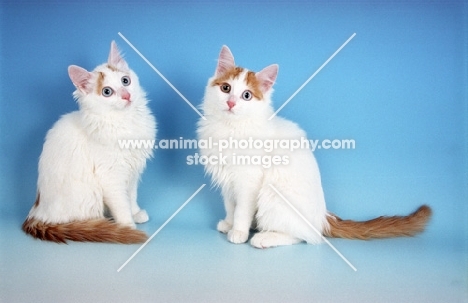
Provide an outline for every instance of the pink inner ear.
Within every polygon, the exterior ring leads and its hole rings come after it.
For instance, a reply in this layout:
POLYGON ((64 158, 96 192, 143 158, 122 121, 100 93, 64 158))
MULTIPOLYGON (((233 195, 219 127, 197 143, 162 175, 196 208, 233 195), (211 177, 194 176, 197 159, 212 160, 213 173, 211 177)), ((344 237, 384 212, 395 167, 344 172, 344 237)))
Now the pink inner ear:
POLYGON ((68 70, 69 76, 74 85, 78 88, 84 91, 85 90, 89 80, 91 78, 92 74, 85 69, 75 65, 68 66, 68 70))
POLYGON ((121 55, 119 50, 115 41, 111 41, 111 47, 108 59, 108 64, 112 66, 114 66, 120 69, 128 69, 128 66, 126 62, 121 55))
POLYGON ((234 58, 230 50, 227 46, 223 45, 223 46, 219 55, 218 64, 216 70, 216 76, 218 76, 233 68, 235 68, 235 63, 234 58))
POLYGON ((260 81, 261 85, 261 89, 263 93, 264 93, 271 89, 271 88, 275 82, 278 72, 279 67, 277 64, 273 64, 256 73, 256 78, 260 81))

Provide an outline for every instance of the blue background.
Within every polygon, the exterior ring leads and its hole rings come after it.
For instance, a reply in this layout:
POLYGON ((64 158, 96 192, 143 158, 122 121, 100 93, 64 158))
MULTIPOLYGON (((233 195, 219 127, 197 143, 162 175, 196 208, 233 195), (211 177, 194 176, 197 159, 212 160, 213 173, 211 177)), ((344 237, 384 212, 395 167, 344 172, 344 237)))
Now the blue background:
MULTIPOLYGON (((0 301, 99 302, 330 302, 468 302, 467 253, 468 223, 467 217, 468 55, 468 3, 460 1, 289 1, 115 1, 61 1, 2 1, 0 7, 0 170, 0 301), (195 138, 195 124, 199 117, 119 36, 118 31, 125 36, 197 107, 201 102, 207 80, 214 72, 218 53, 223 43, 230 47, 238 64, 256 71, 276 62, 281 66, 273 98, 276 109, 355 32, 353 39, 279 114, 300 124, 312 139, 355 139, 355 150, 319 150, 315 153, 320 165, 328 208, 343 217, 364 220, 380 215, 407 214, 424 202, 433 208, 434 216, 426 232, 416 237, 373 241, 330 240, 359 271, 354 272, 327 246, 298 245, 259 251, 247 245, 232 245, 215 230, 216 222, 225 215, 219 191, 207 186, 118 274, 117 270, 140 246, 82 243, 60 245, 36 241, 22 233, 20 227, 35 199, 38 160, 46 132, 60 116, 77 108, 71 96, 74 88, 67 74, 67 66, 74 63, 90 70, 106 61, 111 40, 116 41, 151 99, 150 105, 159 123, 158 139, 195 138)), ((150 221, 139 227, 151 235, 202 184, 211 184, 202 167, 186 165, 186 158, 197 150, 158 150, 143 176, 139 191, 139 204, 149 212, 150 221)))

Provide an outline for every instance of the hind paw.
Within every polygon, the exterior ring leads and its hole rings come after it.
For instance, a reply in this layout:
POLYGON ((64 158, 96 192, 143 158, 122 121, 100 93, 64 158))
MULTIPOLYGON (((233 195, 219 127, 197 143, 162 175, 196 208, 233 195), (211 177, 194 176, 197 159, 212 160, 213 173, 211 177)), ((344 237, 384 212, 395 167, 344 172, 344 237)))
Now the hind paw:
POLYGON ((287 234, 275 232, 260 232, 255 234, 250 241, 250 244, 254 247, 264 249, 262 248, 267 248, 285 245, 290 245, 295 244, 301 242, 301 240, 297 238, 291 236, 287 234))
POLYGON ((144 210, 140 210, 140 211, 133 215, 133 219, 135 223, 143 223, 148 221, 149 219, 149 217, 146 211, 144 210))

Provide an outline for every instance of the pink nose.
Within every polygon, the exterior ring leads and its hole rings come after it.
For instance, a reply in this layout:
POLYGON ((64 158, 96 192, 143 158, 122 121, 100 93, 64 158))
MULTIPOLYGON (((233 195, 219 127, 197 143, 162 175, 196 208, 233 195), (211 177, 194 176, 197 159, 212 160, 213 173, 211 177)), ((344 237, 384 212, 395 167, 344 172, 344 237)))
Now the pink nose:
POLYGON ((230 110, 231 109, 236 105, 236 103, 230 100, 226 102, 228 103, 227 104, 230 110))
POLYGON ((123 91, 121 95, 122 99, 129 101, 130 101, 131 96, 129 92, 125 91, 123 91))

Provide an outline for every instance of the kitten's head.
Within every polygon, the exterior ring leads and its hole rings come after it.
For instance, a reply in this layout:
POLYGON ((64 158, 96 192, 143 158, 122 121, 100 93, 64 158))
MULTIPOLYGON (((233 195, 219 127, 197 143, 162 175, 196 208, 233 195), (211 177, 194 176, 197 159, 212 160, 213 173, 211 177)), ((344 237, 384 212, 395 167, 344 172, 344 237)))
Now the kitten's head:
POLYGON ((79 104, 81 109, 89 110, 100 113, 112 110, 127 110, 139 104, 146 102, 144 91, 140 88, 138 79, 136 75, 128 66, 126 62, 122 57, 116 44, 113 40, 107 63, 100 65, 90 72, 85 69, 75 65, 69 66, 68 70, 71 80, 77 89, 73 94, 79 104))
POLYGON ((273 90, 272 87, 276 79, 278 71, 278 65, 273 64, 256 73, 235 65, 234 57, 227 46, 223 46, 220 53, 215 73, 215 75, 209 79, 204 101, 203 106, 204 113, 207 115, 224 115, 227 119, 248 118, 255 117, 260 118, 271 115, 272 111, 270 97, 273 90))

